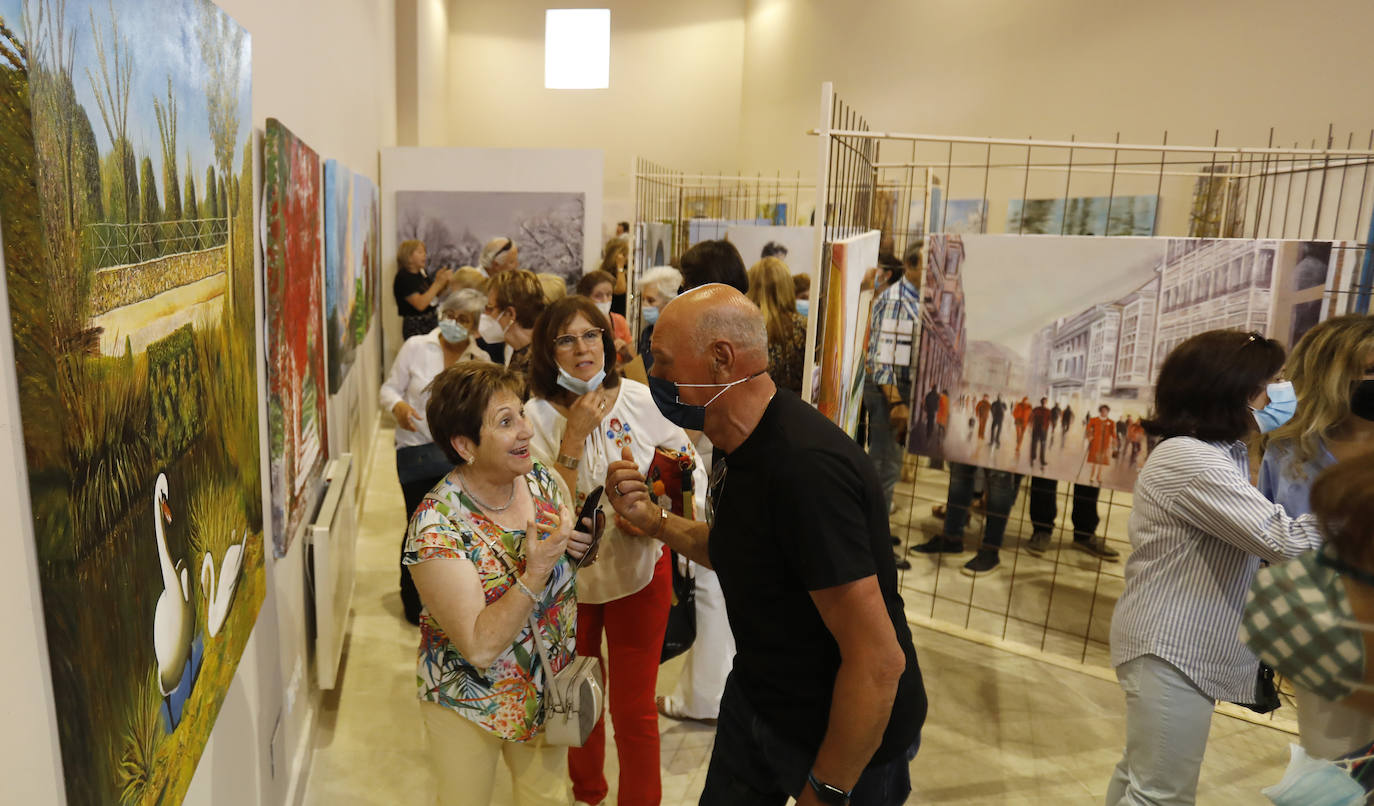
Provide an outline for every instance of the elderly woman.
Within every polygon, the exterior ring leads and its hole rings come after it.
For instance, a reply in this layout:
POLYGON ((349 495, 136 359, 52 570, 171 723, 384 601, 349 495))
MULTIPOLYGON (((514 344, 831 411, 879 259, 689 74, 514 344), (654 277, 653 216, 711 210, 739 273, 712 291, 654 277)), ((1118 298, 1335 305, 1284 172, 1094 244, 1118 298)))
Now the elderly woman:
POLYGON ((641 304, 642 327, 638 345, 638 352, 643 357, 646 370, 652 366, 653 360, 650 348, 652 333, 660 312, 664 306, 678 295, 683 282, 682 274, 678 270, 668 266, 659 266, 646 271, 638 282, 641 304))
POLYGON ((536 275, 542 287, 547 305, 567 296, 567 283, 560 275, 549 273, 539 273, 536 275))
MULTIPOLYGON (((615 369, 609 321, 589 298, 574 295, 551 305, 535 329, 530 379, 534 397, 529 406, 534 456, 551 464, 575 493, 578 502, 604 481, 609 464, 628 452, 642 472, 648 472, 660 448, 686 455, 692 461, 697 503, 704 502, 707 476, 684 430, 664 419, 645 384, 622 378, 615 369)), ((619 760, 618 804, 629 806, 661 802, 659 733, 654 696, 671 595, 670 566, 660 541, 630 536, 609 525, 599 548, 598 565, 583 572, 579 585, 579 655, 600 658, 603 631, 606 637, 609 672, 608 698, 619 760)), ((584 747, 570 750, 569 761, 576 800, 590 804, 600 803, 609 793, 604 771, 605 732, 599 724, 584 747)), ((699 506, 692 516, 703 517, 699 506)))
POLYGON ((488 301, 481 316, 479 331, 482 340, 489 346, 505 345, 502 351, 507 366, 523 375, 527 374, 529 365, 529 349, 533 327, 547 305, 542 285, 534 273, 518 270, 501 272, 491 278, 488 294, 488 301))
MULTIPOLYGON (((441 371, 461 361, 490 361, 487 355, 476 346, 473 335, 486 298, 476 290, 464 290, 450 295, 438 307, 438 326, 426 334, 410 337, 403 345, 379 394, 380 405, 393 414, 397 424, 395 439, 397 476, 402 488, 408 521, 423 497, 452 468, 441 448, 433 442, 429 428, 422 414, 430 398, 429 385, 441 371)), ((413 624, 419 624, 421 604, 407 567, 401 564, 401 596, 406 619, 413 624)))
POLYGON ((443 370, 434 381, 426 414, 433 436, 454 467, 425 497, 411 520, 404 557, 424 601, 417 668, 419 697, 440 804, 489 804, 498 765, 503 762, 511 774, 516 804, 568 804, 566 751, 543 742, 543 697, 546 684, 573 659, 576 633, 575 564, 590 548, 591 535, 571 529, 573 516, 557 477, 530 457, 531 430, 523 411, 524 379, 507 369, 486 363, 463 362, 443 370), (550 669, 541 662, 538 641, 548 648, 550 669), (541 635, 536 637, 529 625, 536 622, 541 635))
POLYGON ((1215 702, 1255 703, 1259 662, 1239 639, 1242 606, 1261 561, 1275 563, 1321 546, 1322 536, 1311 514, 1293 519, 1251 485, 1246 440, 1255 433, 1259 422, 1281 419, 1282 385, 1274 381, 1285 359, 1282 346, 1259 335, 1217 329, 1188 338, 1166 357, 1158 378, 1153 415, 1143 423, 1148 433, 1162 440, 1147 460, 1137 480, 1128 531, 1133 550, 1126 564, 1124 589, 1113 614, 1110 635, 1111 659, 1126 698, 1126 748, 1109 784, 1106 804, 1193 804, 1215 702))
POLYGON ((786 265, 777 257, 765 257, 749 269, 748 276, 749 288, 747 296, 764 314, 768 336, 769 374, 779 387, 801 394, 807 324, 806 319, 796 311, 793 281, 786 265))
POLYGON ((439 270, 432 279, 424 273, 428 257, 424 243, 419 240, 406 240, 401 243, 397 252, 397 270, 393 283, 393 294, 403 322, 403 337, 408 338, 430 332, 436 326, 436 315, 432 307, 437 297, 444 291, 452 276, 452 270, 446 267, 439 270))
POLYGON ((493 276, 501 272, 519 270, 518 247, 510 238, 499 236, 488 241, 484 246, 479 257, 479 269, 489 276, 493 276))

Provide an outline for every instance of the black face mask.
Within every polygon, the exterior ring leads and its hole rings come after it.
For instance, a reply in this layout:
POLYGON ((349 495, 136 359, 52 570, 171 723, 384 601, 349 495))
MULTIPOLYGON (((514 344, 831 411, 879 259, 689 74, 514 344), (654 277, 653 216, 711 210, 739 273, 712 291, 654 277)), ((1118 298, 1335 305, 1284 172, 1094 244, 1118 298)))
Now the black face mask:
POLYGON ((1374 421, 1374 378, 1357 384, 1353 393, 1351 403, 1351 412, 1356 416, 1366 420, 1374 421))

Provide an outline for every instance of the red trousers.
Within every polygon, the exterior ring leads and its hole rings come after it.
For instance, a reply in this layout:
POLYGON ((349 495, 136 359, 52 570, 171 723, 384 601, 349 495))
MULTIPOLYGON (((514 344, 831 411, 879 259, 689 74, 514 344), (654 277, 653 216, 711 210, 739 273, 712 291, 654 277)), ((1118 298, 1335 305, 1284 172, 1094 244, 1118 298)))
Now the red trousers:
MULTIPOLYGON (((652 581, 641 591, 604 604, 578 604, 577 655, 602 658, 602 630, 606 635, 608 662, 602 661, 607 674, 609 716, 613 721, 619 766, 618 806, 657 806, 661 800, 660 745, 655 697, 657 677, 671 599, 671 570, 666 550, 656 565, 652 581)), ((609 793, 604 771, 605 753, 605 720, 601 720, 582 748, 569 748, 568 761, 575 799, 591 804, 600 803, 609 793)))

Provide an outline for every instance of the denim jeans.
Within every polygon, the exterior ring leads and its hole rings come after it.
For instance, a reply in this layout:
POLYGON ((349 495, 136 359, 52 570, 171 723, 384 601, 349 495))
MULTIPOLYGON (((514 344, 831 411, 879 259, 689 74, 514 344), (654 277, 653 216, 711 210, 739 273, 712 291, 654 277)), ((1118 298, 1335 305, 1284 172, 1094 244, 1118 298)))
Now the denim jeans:
MULTIPOLYGON (((806 783, 817 751, 796 745, 791 739, 778 734, 754 711, 735 684, 732 674, 722 698, 714 745, 703 791, 698 802, 703 806, 784 806, 789 796, 797 797, 806 783)), ((909 764, 919 745, 919 738, 901 758, 867 767, 854 788, 850 802, 852 806, 897 806, 904 803, 910 792, 909 764)))
MULTIPOLYGON (((1085 542, 1093 538, 1100 521, 1097 509, 1100 487, 1074 483, 1071 516, 1075 542, 1085 542)), ((1030 479, 1029 504, 1030 518, 1036 531, 1053 532, 1057 514, 1057 481, 1034 476, 1030 479)))
MULTIPOLYGON (((985 527, 981 548, 1000 549, 1009 513, 1015 502, 1021 475, 999 470, 985 469, 986 486, 985 527)), ((974 481, 977 468, 966 464, 949 462, 950 479, 943 532, 946 538, 962 539, 964 529, 969 519, 969 509, 974 496, 974 481)))
POLYGON ((1125 751, 1111 778, 1105 802, 1106 806, 1188 806, 1195 803, 1197 786, 1215 703, 1175 667, 1157 656, 1145 655, 1117 667, 1117 676, 1126 695, 1127 717, 1127 738, 1125 751))
POLYGON ((864 385, 863 400, 868 413, 868 451, 882 484, 888 512, 892 506, 894 487, 900 475, 903 447, 896 443, 886 400, 879 385, 866 380, 864 385))

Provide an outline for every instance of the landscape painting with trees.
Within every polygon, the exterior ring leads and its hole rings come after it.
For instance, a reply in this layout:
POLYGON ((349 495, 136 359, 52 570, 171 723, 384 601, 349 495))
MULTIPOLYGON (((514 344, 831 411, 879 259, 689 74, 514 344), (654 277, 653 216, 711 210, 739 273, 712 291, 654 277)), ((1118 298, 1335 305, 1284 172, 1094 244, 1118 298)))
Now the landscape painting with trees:
POLYGON ((182 801, 260 608, 264 587, 256 351, 249 37, 232 19, 204 0, 0 0, 0 215, 29 489, 68 803, 173 803, 182 801))
POLYGON ((338 394, 375 317, 379 277, 379 195, 375 184, 367 177, 354 173, 336 160, 326 160, 324 175, 324 218, 326 301, 326 323, 329 343, 328 366, 329 394, 338 394))
POLYGON ((284 556, 307 514, 327 458, 327 406, 320 233, 321 165, 317 154, 274 118, 267 119, 264 143, 264 173, 267 372, 272 525, 276 555, 284 556))

